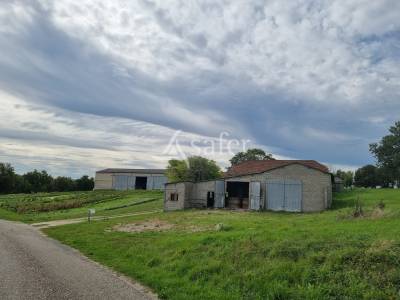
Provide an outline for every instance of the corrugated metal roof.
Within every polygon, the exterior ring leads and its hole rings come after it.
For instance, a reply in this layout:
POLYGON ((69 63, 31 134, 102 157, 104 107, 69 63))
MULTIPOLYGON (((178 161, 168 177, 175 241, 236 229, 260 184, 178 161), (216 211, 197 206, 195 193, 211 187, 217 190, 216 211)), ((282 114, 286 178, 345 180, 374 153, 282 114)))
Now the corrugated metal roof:
POLYGON ((224 175, 224 178, 241 176, 266 172, 275 169, 283 167, 294 164, 299 164, 311 168, 318 170, 324 173, 329 173, 329 169, 324 165, 321 164, 314 160, 264 160, 260 161, 247 161, 234 166, 229 169, 224 175))
POLYGON ((98 173, 130 173, 149 174, 165 174, 167 170, 163 169, 133 169, 115 168, 109 168, 107 169, 102 170, 95 172, 98 173))

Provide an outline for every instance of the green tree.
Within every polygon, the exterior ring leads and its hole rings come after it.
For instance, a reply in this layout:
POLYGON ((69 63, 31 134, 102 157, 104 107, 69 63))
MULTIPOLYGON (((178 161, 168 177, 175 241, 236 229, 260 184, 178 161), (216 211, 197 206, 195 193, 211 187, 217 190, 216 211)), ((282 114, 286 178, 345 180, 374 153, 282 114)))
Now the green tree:
POLYGON ((343 171, 339 169, 336 173, 335 175, 343 180, 344 186, 348 187, 352 186, 354 177, 354 173, 351 171, 343 171))
POLYGON ((386 175, 390 177, 391 181, 400 181, 400 121, 395 123, 396 124, 389 129, 390 134, 383 137, 379 143, 374 143, 370 145, 370 150, 377 160, 377 163, 380 168, 386 172, 386 175))
POLYGON ((166 174, 170 182, 175 182, 187 180, 188 176, 188 165, 185 160, 181 160, 171 159, 173 160, 169 160, 168 165, 166 170, 166 174))
POLYGON ((30 192, 47 192, 52 191, 53 179, 44 169, 40 172, 35 169, 34 171, 24 174, 23 177, 27 184, 27 186, 30 186, 30 192))
POLYGON ((76 189, 76 185, 74 180, 69 177, 64 177, 60 176, 56 178, 55 178, 53 183, 53 187, 54 191, 63 192, 68 191, 72 191, 76 189))
POLYGON ((358 169, 355 173, 354 182, 355 180, 355 185, 361 187, 374 187, 381 184, 381 183, 378 176, 378 169, 376 166, 372 165, 367 165, 363 167, 358 169))
POLYGON ((248 151, 237 153, 230 161, 232 166, 239 164, 245 161, 258 160, 272 160, 274 159, 272 155, 273 154, 266 154, 264 150, 255 148, 251 149, 246 150, 248 151))
POLYGON ((390 182, 391 183, 394 183, 394 180, 393 180, 391 175, 389 174, 392 173, 384 168, 386 167, 378 167, 377 170, 377 178, 379 182, 379 185, 381 185, 384 187, 389 187, 390 182))
POLYGON ((32 189, 32 188, 29 182, 22 176, 17 174, 16 177, 15 187, 13 192, 16 193, 30 193, 32 189))
POLYGON ((214 160, 210 160, 206 158, 198 156, 193 156, 188 158, 188 179, 192 181, 197 181, 217 179, 222 176, 222 172, 220 168, 214 160))
POLYGON ((75 181, 76 189, 76 190, 83 191, 88 191, 93 190, 94 186, 94 180, 93 178, 89 178, 89 176, 85 175, 75 181))
POLYGON ((217 179, 222 176, 222 172, 216 162, 203 157, 197 156, 192 156, 187 159, 187 161, 183 160, 170 160, 167 169, 167 175, 168 179, 172 182, 179 181, 192 181, 197 182, 197 181, 217 179))
POLYGON ((14 169, 10 164, 6 163, 0 163, 0 193, 10 193, 14 191, 16 178, 16 173, 15 175, 14 169))

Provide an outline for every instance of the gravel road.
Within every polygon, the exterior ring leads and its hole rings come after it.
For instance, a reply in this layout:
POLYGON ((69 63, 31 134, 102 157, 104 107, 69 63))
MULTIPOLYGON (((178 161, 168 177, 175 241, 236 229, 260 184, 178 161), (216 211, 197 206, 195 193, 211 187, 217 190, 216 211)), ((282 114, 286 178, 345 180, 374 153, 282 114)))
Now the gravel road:
POLYGON ((88 259, 75 250, 45 236, 37 229, 29 225, 19 223, 0 220, 0 299, 155 299, 156 297, 139 284, 134 283, 123 276, 116 274, 110 270, 88 259))

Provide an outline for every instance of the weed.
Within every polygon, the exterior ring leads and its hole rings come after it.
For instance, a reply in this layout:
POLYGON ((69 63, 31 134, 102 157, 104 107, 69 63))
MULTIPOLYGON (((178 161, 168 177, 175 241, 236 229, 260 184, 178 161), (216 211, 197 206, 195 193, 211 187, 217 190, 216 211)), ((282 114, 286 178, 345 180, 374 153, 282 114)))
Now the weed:
POLYGON ((382 209, 380 210, 384 210, 385 206, 385 202, 384 204, 383 200, 380 200, 378 204, 377 203, 377 208, 382 209))
POLYGON ((355 218, 359 218, 364 216, 363 207, 359 197, 356 198, 356 199, 354 208, 352 216, 355 218))
POLYGON ((228 231, 232 229, 232 227, 222 223, 218 223, 217 225, 216 223, 215 230, 216 231, 228 231))

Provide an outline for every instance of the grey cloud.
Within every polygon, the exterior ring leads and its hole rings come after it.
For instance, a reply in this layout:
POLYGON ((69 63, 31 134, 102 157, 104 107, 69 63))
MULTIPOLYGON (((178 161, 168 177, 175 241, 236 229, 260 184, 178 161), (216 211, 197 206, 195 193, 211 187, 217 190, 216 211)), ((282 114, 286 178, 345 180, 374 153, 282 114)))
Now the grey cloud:
POLYGON ((0 148, 0 161, 11 161, 17 173, 24 173, 33 169, 44 170, 48 171, 51 175, 56 176, 70 176, 74 178, 78 178, 85 174, 90 176, 94 176, 96 168, 89 164, 86 164, 84 161, 76 162, 68 158, 64 159, 60 158, 54 159, 50 159, 40 156, 13 155, 8 153, 4 154, 0 148))
POLYGON ((45 125, 34 122, 24 122, 23 121, 22 126, 28 129, 37 130, 47 130, 49 127, 45 125))
POLYGON ((108 143, 104 141, 91 141, 86 139, 65 137, 59 135, 47 133, 44 131, 18 130, 14 130, 10 129, 4 130, 0 129, 0 137, 5 138, 16 140, 29 141, 44 145, 49 144, 53 145, 68 146, 79 148, 95 149, 112 150, 116 150, 118 146, 122 146, 117 141, 113 141, 113 143, 108 143))

